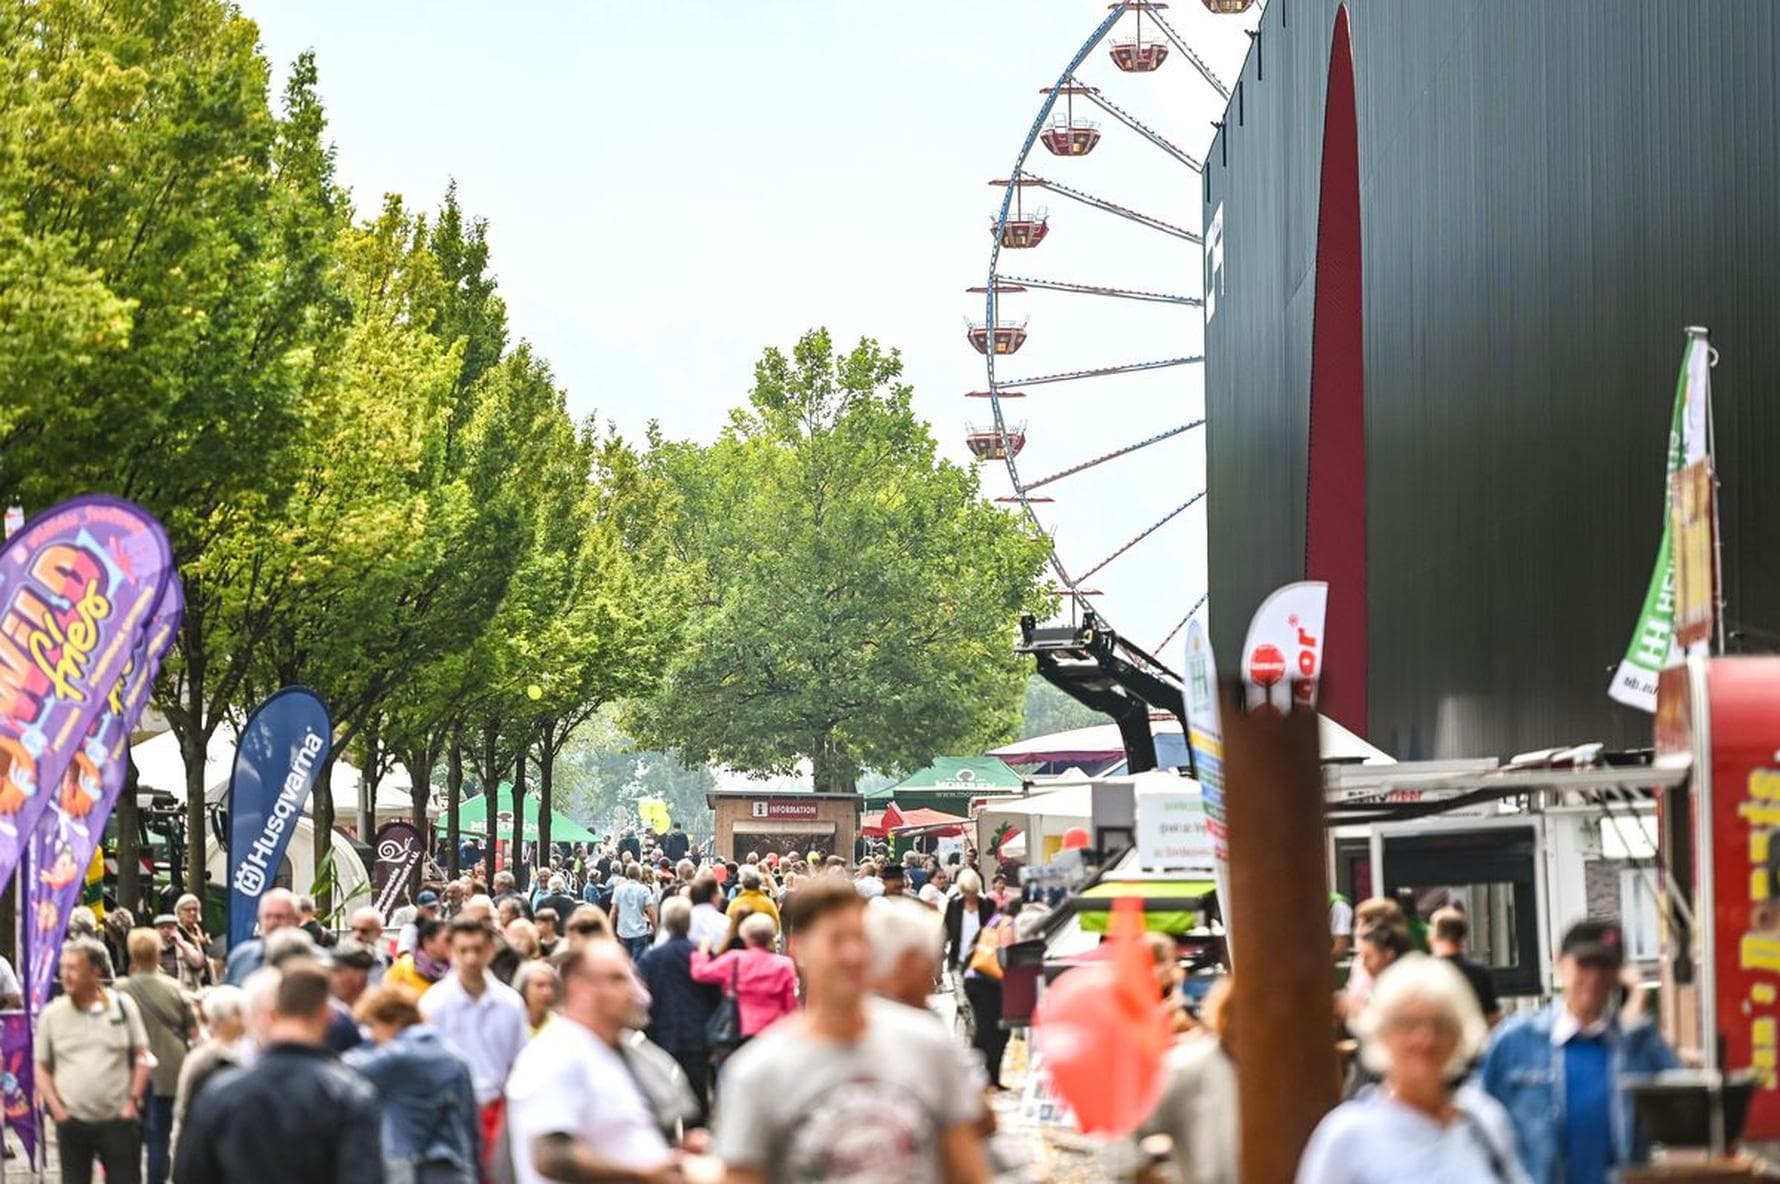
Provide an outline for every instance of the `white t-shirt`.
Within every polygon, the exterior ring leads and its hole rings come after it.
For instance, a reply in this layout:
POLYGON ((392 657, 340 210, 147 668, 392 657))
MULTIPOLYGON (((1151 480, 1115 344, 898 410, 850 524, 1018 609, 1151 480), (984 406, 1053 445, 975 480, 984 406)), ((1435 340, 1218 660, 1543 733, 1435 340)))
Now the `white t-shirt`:
POLYGON ((1331 901, 1329 913, 1329 926, 1331 937, 1351 936, 1354 928, 1354 907, 1345 899, 1338 898, 1331 901))
POLYGON ((946 891, 930 881, 921 888, 918 896, 921 901, 935 908, 942 908, 946 899, 946 891))
POLYGON ((940 1184, 940 1144, 947 1130, 978 1119, 982 1097, 961 1067, 957 1047, 940 1021, 932 1014, 875 998, 867 1003, 869 1021, 864 1035, 847 1045, 811 1036, 797 1016, 780 1023, 753 1039, 726 1064, 722 1100, 718 1108, 713 1152, 732 1167, 754 1168, 777 1184, 940 1184))
POLYGON ((723 911, 714 905, 707 903, 693 905, 691 912, 690 938, 696 947, 708 941, 714 947, 721 942, 727 931, 728 921, 723 911))
POLYGON ((966 901, 961 910, 961 922, 960 939, 956 958, 959 963, 965 965, 969 964, 981 927, 981 921, 977 910, 966 901))
POLYGON ((861 877, 855 881, 855 888, 859 895, 867 899, 875 898, 884 895, 885 888, 882 880, 875 876, 861 877))
POLYGON ((1455 1102, 1462 1116, 1446 1125, 1376 1089, 1344 1104, 1328 1114, 1315 1130, 1299 1166, 1296 1184, 1400 1184, 1404 1181, 1438 1181, 1442 1184, 1531 1184, 1516 1155, 1516 1144, 1508 1116, 1499 1103, 1473 1085, 1461 1089, 1455 1102))
POLYGON ((549 1184, 533 1167, 530 1148, 535 1137, 563 1132, 587 1146, 598 1159, 638 1173, 661 1167, 672 1154, 656 1124, 649 1106, 620 1055, 577 1021, 560 1016, 551 1022, 548 1036, 529 1042, 515 1065, 507 1087, 507 1119, 517 1184, 549 1184))

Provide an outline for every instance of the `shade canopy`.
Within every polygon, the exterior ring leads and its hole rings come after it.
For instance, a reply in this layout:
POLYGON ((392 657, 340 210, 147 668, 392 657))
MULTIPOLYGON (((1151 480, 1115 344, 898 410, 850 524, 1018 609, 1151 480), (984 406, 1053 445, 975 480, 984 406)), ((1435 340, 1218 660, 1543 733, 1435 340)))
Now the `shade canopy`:
POLYGON ((878 802, 894 799, 906 803, 916 794, 918 801, 932 795, 959 798, 1016 792, 1022 788, 1022 778, 1003 761, 993 756, 969 757, 937 757, 931 764, 895 784, 865 794, 866 800, 878 802))
MULTIPOLYGON (((168 730, 132 744, 131 753, 138 772, 138 789, 184 802, 187 797, 186 771, 177 736, 168 730)), ((206 753, 203 780, 206 805, 216 806, 224 803, 235 763, 237 734, 233 725, 224 721, 213 731, 206 753)), ((411 816, 411 782, 405 769, 398 763, 382 776, 376 790, 374 811, 379 820, 411 816)), ((343 756, 336 756, 330 769, 330 783, 336 808, 344 817, 355 809, 363 773, 343 756)), ((304 814, 310 813, 312 797, 305 799, 304 814)))
MULTIPOLYGON (((1014 766, 1077 764, 1101 770, 1125 759, 1124 745, 1117 725, 1108 723, 1034 737, 994 749, 990 755, 1014 766)), ((1319 716, 1319 741, 1323 762, 1392 764, 1392 757, 1325 716, 1319 716)), ((1184 767, 1187 762, 1185 741, 1180 723, 1172 717, 1152 718, 1151 730, 1156 742, 1159 763, 1164 767, 1184 767)))
MULTIPOLYGON (((485 794, 462 798, 459 809, 459 833, 476 834, 486 832, 487 800, 485 794)), ((597 837, 581 825, 557 811, 551 810, 551 842, 595 842, 597 837)), ((497 838, 511 841, 513 818, 511 809, 512 793, 510 784, 502 783, 497 792, 497 838)), ((528 796, 524 801, 524 821, 523 840, 535 840, 537 836, 539 802, 536 796, 528 796)), ((442 806, 436 829, 440 834, 446 831, 447 816, 442 806)))

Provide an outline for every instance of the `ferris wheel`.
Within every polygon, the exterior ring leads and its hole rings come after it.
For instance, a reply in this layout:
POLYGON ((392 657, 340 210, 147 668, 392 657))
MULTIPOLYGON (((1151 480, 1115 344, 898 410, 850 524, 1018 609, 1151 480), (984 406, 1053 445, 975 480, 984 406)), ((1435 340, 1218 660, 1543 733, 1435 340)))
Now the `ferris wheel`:
POLYGON ((984 281, 966 290, 983 301, 981 319, 967 320, 966 340, 984 359, 987 385, 966 397, 987 402, 989 418, 968 424, 966 442, 979 462, 1002 462, 1009 491, 995 500, 1017 506, 1049 539, 1061 615, 1106 624, 1118 616, 1127 637, 1161 653, 1204 603, 1204 401, 1201 375, 1203 238, 1199 231, 1203 160, 1190 146, 1208 144, 1252 35, 1254 0, 1204 0, 1170 16, 1164 2, 1115 2, 1047 87, 1010 171, 990 183, 1001 191, 984 281))

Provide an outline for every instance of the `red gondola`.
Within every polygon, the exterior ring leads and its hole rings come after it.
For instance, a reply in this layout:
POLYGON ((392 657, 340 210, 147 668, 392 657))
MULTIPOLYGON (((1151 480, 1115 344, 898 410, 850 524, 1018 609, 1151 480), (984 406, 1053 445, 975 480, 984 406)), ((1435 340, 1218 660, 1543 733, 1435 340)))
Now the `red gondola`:
POLYGON ((984 428, 973 425, 968 426, 966 444, 979 460, 1006 460, 1010 454, 1017 456, 1023 448, 1025 441, 1025 424, 1010 425, 1005 434, 992 427, 984 428))

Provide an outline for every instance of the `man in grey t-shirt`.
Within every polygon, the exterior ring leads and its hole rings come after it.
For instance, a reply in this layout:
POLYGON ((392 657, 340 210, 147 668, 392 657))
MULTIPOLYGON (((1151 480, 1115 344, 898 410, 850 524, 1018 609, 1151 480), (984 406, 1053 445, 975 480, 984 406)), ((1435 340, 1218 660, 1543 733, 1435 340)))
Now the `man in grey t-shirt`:
POLYGON ((729 1184, 977 1184, 989 1181, 983 1147, 973 1125, 980 1106, 942 1024, 930 1014, 869 996, 870 952, 863 925, 865 902, 847 880, 824 878, 790 894, 783 915, 791 952, 805 980, 804 1007, 747 1043, 725 1066, 714 1151, 727 1166, 729 1184))

